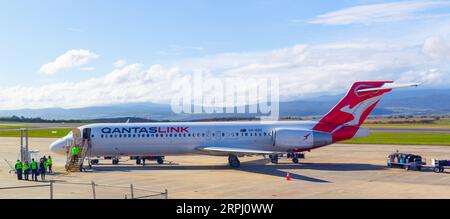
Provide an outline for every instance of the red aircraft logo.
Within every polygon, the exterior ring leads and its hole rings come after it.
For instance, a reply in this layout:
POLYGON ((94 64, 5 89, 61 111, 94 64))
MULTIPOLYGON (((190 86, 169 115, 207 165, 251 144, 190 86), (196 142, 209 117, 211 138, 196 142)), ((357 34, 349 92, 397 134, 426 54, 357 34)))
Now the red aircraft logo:
POLYGON ((306 134, 308 135, 304 135, 304 140, 303 138, 304 141, 307 140, 310 135, 311 134, 306 134))

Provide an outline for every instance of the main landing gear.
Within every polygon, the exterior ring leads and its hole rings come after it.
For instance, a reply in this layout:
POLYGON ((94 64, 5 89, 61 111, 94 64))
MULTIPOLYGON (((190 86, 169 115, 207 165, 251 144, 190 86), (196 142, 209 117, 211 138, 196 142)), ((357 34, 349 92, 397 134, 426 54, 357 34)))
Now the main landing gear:
POLYGON ((234 168, 238 168, 240 166, 240 162, 237 156, 232 154, 230 155, 229 155, 228 159, 230 167, 234 168))
POLYGON ((269 157, 271 161, 271 163, 276 164, 278 164, 278 155, 269 155, 269 157))

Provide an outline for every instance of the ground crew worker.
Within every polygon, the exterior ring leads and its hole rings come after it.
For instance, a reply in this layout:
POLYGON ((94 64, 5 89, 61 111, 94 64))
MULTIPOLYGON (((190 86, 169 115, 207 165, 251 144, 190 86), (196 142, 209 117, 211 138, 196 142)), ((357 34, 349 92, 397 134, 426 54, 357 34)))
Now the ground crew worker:
POLYGON ((52 164, 53 162, 51 156, 48 156, 48 160, 47 161, 48 165, 48 169, 49 173, 52 173, 52 164))
POLYGON ((72 149, 72 153, 74 162, 77 163, 78 161, 78 159, 79 149, 77 145, 74 145, 72 149))
POLYGON ((40 159, 39 168, 39 173, 41 176, 41 180, 43 181, 45 180, 46 168, 45 161, 44 159, 40 159))
POLYGON ((25 180, 28 180, 29 178, 30 169, 28 163, 28 161, 25 161, 22 168, 25 180))
POLYGON ((38 166, 34 159, 32 159, 31 165, 32 179, 33 181, 37 181, 38 167, 38 166))
POLYGON ((48 166, 48 161, 44 159, 44 164, 45 172, 47 172, 49 165, 48 166))
POLYGON ((15 165, 15 167, 17 175, 18 180, 22 180, 22 162, 19 160, 18 159, 15 165))

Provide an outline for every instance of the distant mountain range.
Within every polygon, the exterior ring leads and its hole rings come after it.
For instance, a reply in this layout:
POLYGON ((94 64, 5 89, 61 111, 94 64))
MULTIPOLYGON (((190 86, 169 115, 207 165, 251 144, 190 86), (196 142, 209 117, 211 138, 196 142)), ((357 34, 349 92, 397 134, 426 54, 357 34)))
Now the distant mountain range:
MULTIPOLYGON (((176 114, 172 112, 170 105, 166 104, 144 103, 128 103, 122 104, 67 109, 59 108, 28 109, 8 110, 0 110, 0 117, 22 116, 27 117, 49 119, 65 119, 84 120, 108 118, 112 118, 135 117, 154 120, 197 120, 217 118, 249 118, 261 115, 247 113, 241 114, 176 114)), ((398 90, 384 96, 372 114, 376 116, 409 115, 450 114, 450 89, 411 89, 409 90, 398 90)), ((313 98, 290 101, 280 103, 280 117, 317 117, 326 113, 342 98, 344 94, 333 96, 321 96, 313 98)))

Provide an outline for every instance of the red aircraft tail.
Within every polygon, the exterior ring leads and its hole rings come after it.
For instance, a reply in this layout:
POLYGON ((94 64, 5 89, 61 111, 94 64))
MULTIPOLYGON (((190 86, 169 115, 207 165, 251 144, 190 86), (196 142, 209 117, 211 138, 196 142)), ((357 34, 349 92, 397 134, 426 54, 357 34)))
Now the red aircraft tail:
POLYGON ((351 87, 343 99, 326 114, 315 126, 312 130, 327 132, 332 134, 334 142, 350 139, 356 134, 360 126, 374 108, 381 98, 383 94, 390 92, 394 88, 412 86, 416 86, 419 84, 405 84, 401 85, 395 84, 391 81, 370 81, 368 82, 355 82, 351 87))

